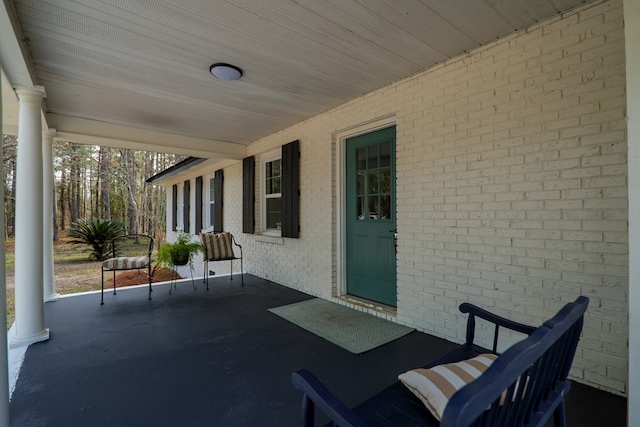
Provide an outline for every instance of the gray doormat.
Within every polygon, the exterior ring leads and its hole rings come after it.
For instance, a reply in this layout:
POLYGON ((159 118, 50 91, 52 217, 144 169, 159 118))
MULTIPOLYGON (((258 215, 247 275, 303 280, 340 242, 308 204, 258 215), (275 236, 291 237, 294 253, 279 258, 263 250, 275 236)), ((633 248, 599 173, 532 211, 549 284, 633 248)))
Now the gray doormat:
POLYGON ((360 354, 401 337, 413 331, 414 329, 344 306, 318 298, 269 309, 269 311, 355 354, 360 354))

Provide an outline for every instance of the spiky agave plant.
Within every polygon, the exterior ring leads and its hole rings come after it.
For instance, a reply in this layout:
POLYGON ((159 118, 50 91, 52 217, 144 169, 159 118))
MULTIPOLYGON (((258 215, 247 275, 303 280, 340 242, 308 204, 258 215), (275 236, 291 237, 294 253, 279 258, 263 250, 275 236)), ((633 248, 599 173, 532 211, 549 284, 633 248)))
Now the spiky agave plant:
POLYGON ((99 261, 103 260, 108 254, 110 241, 126 233, 125 225, 121 222, 116 220, 99 219, 93 218, 91 219, 81 219, 76 223, 72 224, 69 236, 75 238, 71 243, 80 244, 87 244, 92 247, 88 251, 91 257, 99 261))

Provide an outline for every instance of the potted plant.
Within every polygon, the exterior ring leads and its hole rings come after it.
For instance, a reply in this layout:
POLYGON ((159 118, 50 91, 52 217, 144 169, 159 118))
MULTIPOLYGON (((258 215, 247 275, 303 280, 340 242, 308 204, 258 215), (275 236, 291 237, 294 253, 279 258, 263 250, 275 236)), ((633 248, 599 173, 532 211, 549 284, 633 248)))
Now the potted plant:
POLYGON ((162 266, 167 266, 172 267, 179 266, 183 266, 187 264, 192 264, 194 254, 204 251, 203 245, 199 242, 192 241, 190 236, 182 232, 174 243, 164 242, 159 248, 157 254, 157 263, 162 266))

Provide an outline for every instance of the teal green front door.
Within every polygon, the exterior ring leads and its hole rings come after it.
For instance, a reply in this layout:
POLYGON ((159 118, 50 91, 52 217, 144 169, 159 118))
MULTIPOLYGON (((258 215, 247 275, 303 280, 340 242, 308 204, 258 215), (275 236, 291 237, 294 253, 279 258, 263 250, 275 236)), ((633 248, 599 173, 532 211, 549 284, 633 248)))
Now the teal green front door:
POLYGON ((395 159, 395 126, 348 139, 346 143, 346 202, 347 294, 393 306, 397 306, 396 265, 396 257, 394 243, 394 233, 396 228, 395 159))

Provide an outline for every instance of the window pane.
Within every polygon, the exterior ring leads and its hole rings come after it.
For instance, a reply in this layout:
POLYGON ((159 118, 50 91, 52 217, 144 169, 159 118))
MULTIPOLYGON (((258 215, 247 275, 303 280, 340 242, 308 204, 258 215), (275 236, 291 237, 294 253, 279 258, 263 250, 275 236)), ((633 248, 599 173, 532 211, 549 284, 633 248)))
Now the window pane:
POLYGON ((266 194, 277 194, 281 192, 281 160, 280 159, 270 162, 265 163, 265 188, 266 194))
POLYGON ((391 163, 390 142, 384 142, 380 144, 380 167, 389 167, 391 163))
POLYGON ((357 200, 357 220, 361 220, 365 219, 364 215, 365 209, 365 197, 358 197, 357 200))
POLYGON ((363 172, 359 172, 357 178, 357 194, 360 195, 364 195, 365 193, 365 175, 363 172))
POLYGON ((209 226, 213 226, 214 224, 214 205, 212 202, 209 206, 209 226))
POLYGON ((379 219, 378 204, 378 197, 374 196, 373 197, 369 197, 369 219, 374 220, 375 220, 379 219))
POLYGON ((390 169, 381 169, 380 172, 380 193, 391 193, 391 173, 390 169))
POLYGON ((366 147, 364 148, 359 148, 356 150, 357 156, 357 170, 362 170, 366 169, 366 147))
POLYGON ((377 168, 379 163, 378 160, 378 144, 374 145, 368 146, 368 152, 369 162, 368 167, 369 169, 376 168, 377 168))
POLYGON ((266 229, 281 229, 281 198, 266 198, 266 216, 267 220, 266 229))
POLYGON ((212 177, 209 181, 209 201, 212 202, 215 200, 215 189, 214 180, 212 177))
POLYGON ((380 219, 383 220, 390 220, 391 218, 391 199, 390 195, 382 195, 381 198, 380 215, 380 219))
POLYGON ((377 194, 379 191, 378 176, 378 172, 376 171, 371 171, 373 172, 369 172, 369 179, 368 186, 369 184, 368 190, 368 194, 377 194))
POLYGON ((277 159, 279 160, 275 160, 272 162, 273 174, 274 177, 280 177, 281 175, 281 159, 277 159))

